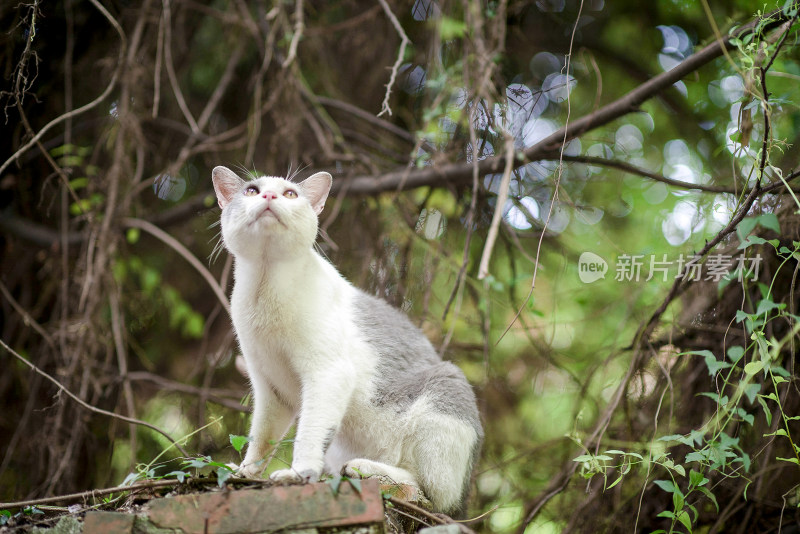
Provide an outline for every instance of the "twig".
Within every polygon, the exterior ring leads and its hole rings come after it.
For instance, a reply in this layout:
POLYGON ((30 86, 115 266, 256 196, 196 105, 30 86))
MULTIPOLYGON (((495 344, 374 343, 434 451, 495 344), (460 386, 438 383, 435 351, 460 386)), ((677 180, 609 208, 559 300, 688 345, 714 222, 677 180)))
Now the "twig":
POLYGON ((48 332, 37 322, 30 315, 14 298, 8 290, 5 284, 0 279, 0 292, 16 312, 22 316, 24 324, 33 328, 45 341, 51 348, 55 348, 55 342, 48 332))
MULTIPOLYGON (((135 371, 129 373, 121 378, 133 381, 144 381, 151 382, 161 388, 202 397, 209 401, 239 412, 245 413, 249 413, 250 409, 236 401, 230 399, 226 399, 221 396, 225 392, 213 390, 206 388, 201 388, 172 380, 148 372, 140 371, 135 371)), ((245 396, 243 392, 241 396, 245 396)))
POLYGON ((386 500, 396 506, 404 508, 418 514, 435 523, 440 525, 447 524, 447 521, 425 509, 418 506, 408 501, 391 496, 387 496, 386 500))
MULTIPOLYGON (((503 217, 509 189, 514 159, 514 140, 512 135, 505 131, 505 140, 506 152, 505 156, 506 166, 501 181, 498 193, 494 212, 480 261, 478 273, 478 279, 482 280, 488 276, 488 266, 499 229, 500 222, 503 217)), ((477 156, 473 153, 473 158, 477 156)))
MULTIPOLYGON (((123 379, 122 388, 128 415, 135 418, 134 396, 130 381, 125 377, 128 373, 128 356, 125 343, 123 331, 123 320, 120 302, 117 286, 111 288, 109 295, 109 304, 111 315, 112 331, 119 372, 123 379)), ((135 464, 136 453, 137 449, 136 430, 135 425, 129 425, 129 435, 131 454, 131 465, 135 464)))
POLYGON ((110 82, 103 92, 96 98, 90 102, 78 108, 67 112, 61 115, 47 124, 26 143, 20 148, 0 166, 0 175, 4 172, 10 164, 33 146, 39 143, 44 134, 54 127, 70 119, 94 108, 102 102, 112 91, 115 87, 122 69, 127 43, 124 33, 118 23, 103 6, 95 0, 90 0, 91 2, 115 28, 120 35, 122 42, 117 63, 117 67, 114 71, 110 82))
POLYGON ((386 500, 395 506, 404 508, 425 518, 438 525, 457 524, 462 533, 467 534, 474 534, 474 531, 468 527, 462 522, 453 520, 453 519, 443 514, 435 514, 427 510, 408 501, 391 496, 387 496, 386 500))
POLYGON ((165 55, 165 64, 169 81, 178 105, 194 134, 200 133, 201 131, 191 112, 188 107, 182 92, 175 73, 171 49, 172 33, 172 29, 170 0, 163 0, 164 10, 164 21, 166 29, 165 36, 165 45, 164 49, 165 55))
POLYGON ((227 312, 230 313, 230 305, 224 291, 212 275, 190 251, 170 235, 154 225, 142 219, 132 218, 128 217, 123 219, 122 223, 127 226, 141 229, 157 238, 172 248, 196 269, 207 282, 227 312))
POLYGON ((675 187, 679 187, 684 189, 697 190, 710 193, 724 193, 737 194, 738 192, 735 188, 720 186, 697 184, 674 179, 662 175, 620 160, 612 160, 599 157, 585 156, 575 156, 563 155, 562 160, 575 163, 583 163, 588 165, 592 165, 618 169, 628 173, 648 178, 675 187))
POLYGON ((164 51, 165 32, 164 25, 164 16, 163 11, 159 18, 156 53, 155 59, 153 87, 153 102, 151 116, 154 120, 158 116, 158 112, 161 98, 161 74, 164 51))
POLYGON ((125 422, 147 427, 157 432, 167 438, 184 456, 188 456, 188 454, 179 443, 172 438, 168 433, 156 426, 150 423, 136 419, 124 416, 98 408, 87 403, 63 386, 60 382, 44 371, 16 352, 0 338, 0 344, 8 352, 31 369, 51 382, 67 395, 80 405, 89 411, 121 420, 125 422))
MULTIPOLYGON (((0 503, 0 509, 14 509, 53 503, 78 501, 116 493, 121 493, 177 486, 184 484, 176 479, 162 479, 160 480, 148 480, 132 484, 62 495, 22 501, 0 503)), ((243 478, 234 476, 228 478, 226 482, 231 483, 254 485, 262 485, 269 484, 269 481, 243 478)), ((211 478, 190 478, 189 480, 192 484, 211 485, 218 485, 218 480, 211 478)))
POLYGON ((296 0, 295 11, 295 18, 294 31, 287 56, 282 64, 282 68, 286 68, 292 64, 295 61, 299 42, 303 35, 304 26, 303 0, 296 0))
POLYGON ((559 197, 560 184, 563 174, 563 165, 564 149, 567 143, 570 124, 571 108, 571 92, 569 88, 569 80, 574 41, 585 1, 580 0, 578 11, 572 30, 564 69, 566 78, 567 92, 566 102, 567 108, 565 123, 559 147, 557 171, 553 188, 553 193, 542 231, 537 242, 536 253, 530 287, 528 293, 497 342, 498 343, 502 340, 516 322, 532 297, 536 285, 541 249, 546 232, 552 216, 553 210, 559 197))
POLYGON ((392 112, 389 103, 391 92, 396 80, 398 72, 404 58, 406 47, 411 42, 394 14, 385 0, 379 0, 379 2, 401 39, 401 43, 396 60, 392 68, 389 81, 386 87, 386 91, 380 112, 377 116, 379 117, 385 113, 391 116, 392 112))
MULTIPOLYGON (((551 155, 558 150, 564 140, 568 141, 630 113, 638 110, 641 104, 688 75, 722 55, 722 47, 731 47, 728 36, 720 43, 715 41, 671 69, 652 78, 611 103, 577 119, 521 153, 523 157, 515 162, 515 168, 551 155)), ((407 189, 426 185, 448 183, 469 184, 472 179, 472 164, 468 162, 427 167, 409 172, 406 167, 378 176, 358 176, 353 178, 349 189, 352 194, 359 195, 396 189, 399 182, 407 189)), ((478 163, 480 176, 499 172, 505 163, 505 156, 486 157, 478 163)), ((761 30, 768 30, 781 24, 788 19, 778 10, 764 17, 775 17, 761 30)), ((735 36, 739 38, 753 32, 759 21, 753 21, 736 30, 735 36)))

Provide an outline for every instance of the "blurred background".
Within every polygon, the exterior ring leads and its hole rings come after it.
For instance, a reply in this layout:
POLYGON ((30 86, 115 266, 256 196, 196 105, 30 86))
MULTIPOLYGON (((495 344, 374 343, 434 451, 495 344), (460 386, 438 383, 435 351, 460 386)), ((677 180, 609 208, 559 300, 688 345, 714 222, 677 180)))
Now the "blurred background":
POLYGON ((2 70, 0 153, 0 502, 113 486, 132 474, 157 476, 175 469, 183 455, 164 435, 180 440, 185 452, 224 462, 240 460, 228 436, 248 433, 248 384, 235 365, 237 350, 226 308, 233 259, 217 246, 219 214, 210 179, 213 166, 300 179, 322 169, 334 174, 334 193, 320 219, 319 247, 347 279, 406 311, 442 352, 464 370, 478 396, 487 435, 470 502, 472 527, 485 532, 640 531, 766 532, 797 523, 800 458, 792 436, 799 401, 793 373, 799 202, 786 184, 796 176, 800 66, 796 2, 731 0, 337 1, 70 0, 5 2, 0 7, 0 66, 2 70), (715 43, 720 50, 665 84, 666 73, 715 43), (86 409, 25 360, 92 407, 149 423, 164 432, 86 409), (643 97, 587 122, 585 118, 641 86, 643 97))

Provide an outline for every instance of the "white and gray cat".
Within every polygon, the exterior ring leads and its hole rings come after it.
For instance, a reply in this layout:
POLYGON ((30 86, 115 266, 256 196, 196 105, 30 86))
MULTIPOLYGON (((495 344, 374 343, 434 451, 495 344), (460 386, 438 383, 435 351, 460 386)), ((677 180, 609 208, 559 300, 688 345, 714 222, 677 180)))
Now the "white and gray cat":
POLYGON ((235 256, 235 281, 231 301, 232 320, 251 380, 254 402, 250 443, 239 473, 250 478, 260 475, 272 450, 271 440, 280 440, 296 418, 297 424, 291 467, 273 472, 269 478, 281 482, 316 481, 323 472, 341 473, 351 477, 384 476, 396 482, 419 486, 440 513, 459 513, 463 507, 483 436, 474 393, 459 368, 441 360, 427 338, 400 311, 352 286, 313 248, 318 229, 317 217, 323 208, 333 181, 329 173, 319 172, 299 183, 267 175, 247 182, 225 167, 215 167, 211 175, 220 208, 223 245, 235 256))

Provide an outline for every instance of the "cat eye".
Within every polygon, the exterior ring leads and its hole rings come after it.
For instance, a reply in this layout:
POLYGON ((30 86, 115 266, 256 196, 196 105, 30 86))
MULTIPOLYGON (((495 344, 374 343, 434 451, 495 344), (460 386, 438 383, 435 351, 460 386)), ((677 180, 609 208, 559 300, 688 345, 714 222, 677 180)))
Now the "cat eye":
POLYGON ((252 196, 257 195, 259 194, 259 190, 257 187, 253 186, 249 186, 244 190, 244 194, 247 196, 252 196))
POLYGON ((291 189, 287 189, 283 194, 286 198, 293 199, 298 197, 298 196, 297 192, 291 189))

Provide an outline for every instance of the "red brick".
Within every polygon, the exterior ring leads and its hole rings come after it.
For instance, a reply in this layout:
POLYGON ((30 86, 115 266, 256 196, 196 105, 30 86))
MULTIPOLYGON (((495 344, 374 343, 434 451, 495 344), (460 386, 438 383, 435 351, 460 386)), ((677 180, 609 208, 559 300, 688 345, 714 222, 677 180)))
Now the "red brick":
POLYGON ((83 534, 128 534, 132 532, 135 516, 131 514, 112 512, 87 512, 84 519, 83 528, 83 534))
POLYGON ((362 480, 360 494, 348 483, 342 481, 335 496, 330 485, 324 483, 288 486, 277 486, 255 490, 228 490, 219 492, 169 497, 149 502, 147 515, 154 525, 161 528, 179 528, 186 534, 238 534, 274 531, 291 528, 336 527, 384 522, 383 501, 377 480, 362 480))

